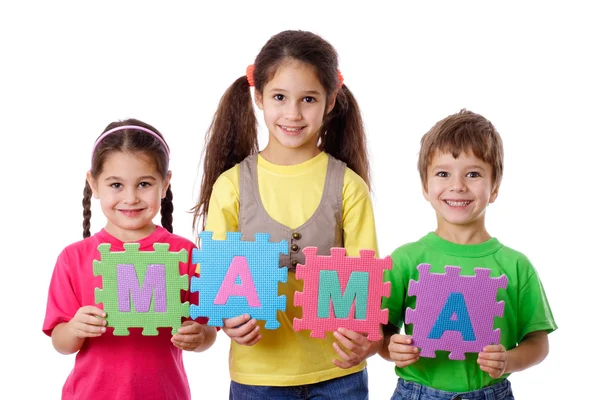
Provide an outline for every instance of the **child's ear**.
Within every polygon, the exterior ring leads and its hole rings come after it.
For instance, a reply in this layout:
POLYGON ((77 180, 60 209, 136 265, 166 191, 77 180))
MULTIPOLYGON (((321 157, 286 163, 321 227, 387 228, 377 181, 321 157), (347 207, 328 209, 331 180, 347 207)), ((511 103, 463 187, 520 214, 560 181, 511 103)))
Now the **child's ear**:
POLYGON ((169 169, 167 177, 164 182, 164 184, 161 195, 161 199, 166 197, 166 194, 170 184, 170 181, 172 177, 172 173, 169 169))
POLYGON ((91 174, 91 170, 86 173, 86 179, 88 183, 88 184, 92 190, 93 196, 95 199, 99 199, 97 187, 97 183, 96 179, 93 178, 91 174))
POLYGON ((490 204, 494 202, 497 198, 499 190, 499 182, 498 185, 496 185, 495 189, 491 192, 488 204, 490 204))
POLYGON ((333 109, 335 107, 337 96, 338 91, 336 90, 332 95, 327 105, 326 115, 327 114, 329 114, 333 109))
POLYGON ((423 184, 422 186, 422 192, 423 196, 425 199, 425 200, 429 202, 429 198, 428 194, 427 189, 423 184))
POLYGON ((255 90, 254 95, 254 99, 257 106, 260 110, 264 110, 263 105, 263 100, 262 93, 258 92, 260 91, 255 90))

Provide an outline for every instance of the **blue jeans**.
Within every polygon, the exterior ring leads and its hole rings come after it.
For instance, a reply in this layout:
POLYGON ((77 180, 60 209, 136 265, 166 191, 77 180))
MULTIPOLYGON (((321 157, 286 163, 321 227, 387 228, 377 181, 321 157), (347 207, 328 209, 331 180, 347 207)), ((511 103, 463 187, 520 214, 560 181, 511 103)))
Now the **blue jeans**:
POLYGON ((350 400, 368 400, 368 378, 366 368, 365 370, 345 376, 318 383, 296 386, 280 387, 246 385, 231 381, 229 400, 292 400, 296 399, 301 400, 327 400, 331 399, 350 400))
POLYGON ((510 382, 506 379, 494 385, 478 390, 462 393, 455 393, 438 390, 399 378, 397 386, 391 400, 470 400, 514 400, 511 387, 510 382))

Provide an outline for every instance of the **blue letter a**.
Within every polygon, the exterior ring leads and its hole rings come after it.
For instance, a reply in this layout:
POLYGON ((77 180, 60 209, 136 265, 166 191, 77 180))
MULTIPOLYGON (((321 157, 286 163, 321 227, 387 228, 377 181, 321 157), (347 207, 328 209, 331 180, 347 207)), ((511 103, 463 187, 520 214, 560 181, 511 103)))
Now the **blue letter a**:
POLYGON ((461 332, 464 341, 475 341, 476 339, 470 319, 463 294, 455 292, 452 292, 448 298, 433 327, 428 336, 429 339, 440 339, 445 331, 456 331, 461 332))

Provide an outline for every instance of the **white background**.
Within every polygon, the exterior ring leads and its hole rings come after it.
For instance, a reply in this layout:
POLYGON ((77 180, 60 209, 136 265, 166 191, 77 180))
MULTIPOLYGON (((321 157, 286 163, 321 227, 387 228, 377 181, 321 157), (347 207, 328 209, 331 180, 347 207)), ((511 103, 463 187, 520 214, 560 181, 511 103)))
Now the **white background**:
MULTIPOLYGON (((311 30, 332 43, 339 52, 341 72, 360 104, 368 132, 380 253, 384 256, 403 243, 416 240, 435 227, 434 213, 421 196, 416 163, 420 137, 438 120, 465 107, 488 117, 504 137, 506 170, 498 201, 488 209, 487 229, 507 245, 527 254, 542 277, 559 329, 550 336, 551 352, 542 364, 510 377, 518 399, 585 398, 586 388, 597 384, 597 347, 592 322, 597 319, 598 261, 597 202, 600 66, 597 58, 600 34, 597 12, 584 2, 417 2, 347 2, 302 1, 125 2, 39 1, 3 2, 0 8, 0 91, 2 243, 5 253, 0 283, 1 359, 0 398, 57 398, 75 358, 58 354, 42 331, 48 285, 57 254, 68 244, 81 239, 82 192, 92 144, 109 122, 134 116, 159 128, 171 146, 176 232, 193 240, 189 210, 194 204, 199 186, 199 161, 205 133, 223 91, 242 74, 271 35, 287 29, 311 30)), ((215 346, 205 353, 184 355, 193 398, 226 399, 228 391, 228 339, 221 333, 215 346)), ((389 399, 395 386, 393 367, 375 355, 368 363, 372 399, 389 399)), ((105 220, 95 203, 91 230, 101 229, 105 220)))

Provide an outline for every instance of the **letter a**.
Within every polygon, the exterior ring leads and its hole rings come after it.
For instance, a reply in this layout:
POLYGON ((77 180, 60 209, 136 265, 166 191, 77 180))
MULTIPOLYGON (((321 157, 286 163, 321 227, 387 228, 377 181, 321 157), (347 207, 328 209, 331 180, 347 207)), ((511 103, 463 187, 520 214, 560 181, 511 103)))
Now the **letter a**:
POLYGON ((428 336, 428 339, 440 339, 445 331, 457 331, 461 333, 464 341, 475 341, 476 339, 465 301, 463 294, 456 292, 451 292, 433 327, 428 336))
POLYGON ((261 303, 260 303, 254 282, 252 278, 246 258, 242 256, 235 256, 232 261, 215 298, 214 304, 219 305, 225 305, 227 302, 230 296, 238 296, 245 297, 249 306, 256 307, 261 307, 261 303), (239 276, 240 284, 235 284, 239 276))

